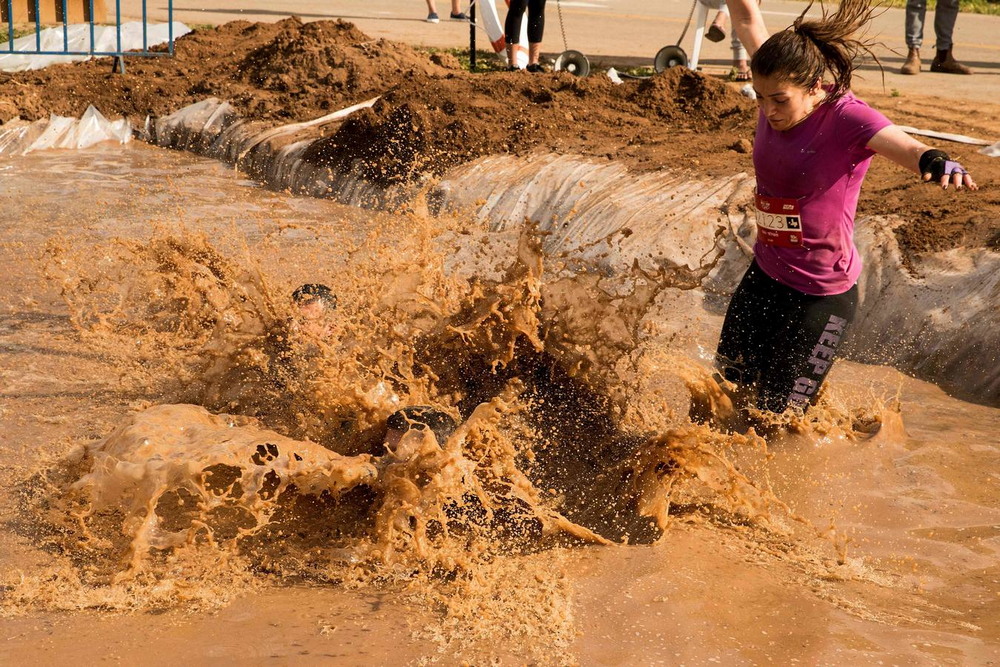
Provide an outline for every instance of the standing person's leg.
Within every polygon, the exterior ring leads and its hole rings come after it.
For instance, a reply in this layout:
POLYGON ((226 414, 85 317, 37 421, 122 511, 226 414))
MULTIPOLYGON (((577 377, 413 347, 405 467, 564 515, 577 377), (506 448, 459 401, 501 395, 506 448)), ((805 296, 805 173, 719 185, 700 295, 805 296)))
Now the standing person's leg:
POLYGON ((539 63, 541 44, 540 42, 529 42, 529 60, 528 71, 542 71, 541 66, 539 63))
POLYGON ((770 343, 774 338, 785 308, 781 293, 788 290, 762 272, 754 261, 747 270, 733 295, 727 308, 716 353, 715 365, 724 379, 734 384, 743 391, 752 391, 758 384, 763 368, 768 362, 767 356, 773 347, 770 343))
POLYGON ((908 49, 907 59, 899 72, 903 74, 912 75, 918 74, 921 70, 921 65, 919 51, 922 45, 924 21, 926 12, 926 0, 907 0, 905 12, 905 37, 908 49))
POLYGON ((430 23, 439 23, 439 18, 436 9, 435 0, 426 0, 428 11, 428 15, 426 21, 430 23))
POLYGON ((935 19, 934 23, 936 42, 936 49, 939 51, 951 51, 953 44, 953 33, 959 11, 959 0, 938 0, 935 11, 935 19))
POLYGON ((705 38, 713 42, 721 42, 725 37, 725 26, 729 16, 728 6, 723 4, 716 15, 705 34, 705 38))
POLYGON ((460 1, 462 0, 451 0, 451 10, 450 17, 452 20, 467 21, 469 17, 461 10, 460 1))
POLYGON ((752 75, 748 62, 748 56, 747 52, 734 31, 732 35, 731 46, 733 57, 731 75, 732 79, 736 81, 751 81, 752 75))
POLYGON ((724 408, 698 399, 693 395, 688 415, 692 422, 713 425, 724 430, 745 431, 749 425, 746 421, 748 408, 755 403, 754 397, 764 367, 775 362, 773 341, 782 325, 784 313, 788 310, 785 294, 788 290, 762 272, 756 262, 752 262, 729 302, 720 334, 714 364, 718 372, 715 378, 732 403, 733 414, 727 414, 724 408))
POLYGON ((781 414, 788 407, 806 410, 816 399, 857 308, 858 289, 856 285, 842 295, 814 296, 797 293, 792 296, 788 312, 782 314, 783 326, 781 333, 770 342, 777 355, 777 363, 766 364, 762 369, 757 404, 760 409, 781 414))
POLYGON ((931 72, 959 74, 973 74, 971 69, 955 60, 951 52, 953 45, 952 37, 959 9, 959 0, 938 0, 935 12, 936 54, 931 66, 931 72))
POLYGON ((539 61, 541 46, 544 30, 544 18, 545 4, 546 0, 528 0, 528 25, 529 59, 528 70, 533 72, 542 71, 539 61))
POLYGON ((522 18, 527 5, 527 0, 510 0, 508 11, 505 21, 505 36, 508 61, 508 65, 510 69, 517 69, 514 51, 514 47, 518 42, 520 38, 521 26, 522 18))

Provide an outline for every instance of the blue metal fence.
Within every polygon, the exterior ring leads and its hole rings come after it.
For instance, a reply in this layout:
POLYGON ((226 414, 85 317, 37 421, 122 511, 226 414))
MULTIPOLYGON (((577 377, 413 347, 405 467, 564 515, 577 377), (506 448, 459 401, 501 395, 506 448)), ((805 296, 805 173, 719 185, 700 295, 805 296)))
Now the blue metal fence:
POLYGON ((168 22, 168 36, 167 49, 163 51, 150 51, 148 40, 148 27, 147 0, 141 0, 142 14, 142 31, 143 37, 141 50, 130 50, 126 52, 122 50, 122 19, 121 0, 115 0, 116 51, 100 51, 96 49, 95 37, 94 0, 87 0, 90 46, 88 51, 74 51, 69 48, 68 0, 61 0, 63 40, 63 50, 42 50, 41 37, 44 28, 41 19, 41 0, 28 0, 33 3, 35 34, 35 50, 14 49, 15 30, 14 21, 14 0, 0 0, 5 3, 7 18, 8 45, 6 50, 0 49, 0 54, 6 53, 50 55, 66 55, 115 56, 124 68, 123 56, 145 56, 149 57, 170 55, 174 54, 173 13, 173 0, 167 0, 168 22))

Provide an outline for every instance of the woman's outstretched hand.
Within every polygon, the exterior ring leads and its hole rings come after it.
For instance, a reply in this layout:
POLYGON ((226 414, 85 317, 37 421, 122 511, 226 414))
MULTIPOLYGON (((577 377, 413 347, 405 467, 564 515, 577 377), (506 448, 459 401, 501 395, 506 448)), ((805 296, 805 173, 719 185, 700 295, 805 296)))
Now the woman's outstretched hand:
POLYGON ((922 157, 920 166, 924 182, 933 181, 940 184, 943 189, 948 189, 949 185, 953 185, 957 189, 967 188, 976 191, 978 187, 971 175, 961 164, 948 158, 942 151, 927 151, 927 153, 938 153, 929 159, 922 157))
POLYGON ((921 175, 924 182, 932 181, 945 189, 953 185, 956 190, 965 189, 978 190, 978 186, 965 168, 943 151, 929 147, 911 136, 895 125, 890 125, 877 132, 867 144, 869 149, 884 156, 900 165, 921 175))

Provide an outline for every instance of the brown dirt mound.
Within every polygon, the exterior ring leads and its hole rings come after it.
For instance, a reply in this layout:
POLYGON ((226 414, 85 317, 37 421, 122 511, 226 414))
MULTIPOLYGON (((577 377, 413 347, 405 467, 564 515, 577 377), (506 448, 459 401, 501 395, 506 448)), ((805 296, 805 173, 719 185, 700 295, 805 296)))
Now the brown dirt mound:
POLYGON ((402 77, 414 75, 445 75, 449 70, 431 61, 427 55, 403 44, 369 38, 348 22, 326 21, 305 24, 295 17, 272 24, 235 21, 213 29, 197 30, 176 40, 174 57, 129 59, 125 75, 112 74, 110 58, 56 66, 33 72, 0 74, 0 121, 5 122, 16 115, 31 121, 52 113, 78 117, 91 103, 107 115, 122 115, 140 119, 167 114, 212 95, 232 102, 244 116, 267 120, 307 120, 382 93, 402 77))
MULTIPOLYGON (((237 65, 237 79, 255 88, 307 100, 329 100, 330 104, 356 101, 359 96, 369 95, 398 79, 416 75, 434 76, 443 74, 445 69, 411 48, 382 40, 372 40, 350 23, 325 21, 303 24, 296 19, 282 22, 280 31, 273 39, 249 52, 237 65)), ((271 110, 264 109, 254 113, 266 116, 271 110)))
MULTIPOLYGON (((706 177, 753 170, 748 144, 753 139, 756 105, 739 94, 737 86, 680 67, 648 79, 616 85, 598 73, 582 80, 567 74, 530 75, 525 72, 470 74, 461 70, 452 54, 428 54, 403 44, 370 38, 348 22, 305 22, 293 17, 274 24, 237 21, 212 29, 196 31, 176 41, 174 58, 129 59, 126 75, 111 74, 110 59, 50 67, 40 71, 0 75, 0 122, 16 116, 31 120, 53 113, 78 117, 91 103, 108 116, 124 115, 140 122, 147 116, 162 116, 212 95, 227 100, 246 118, 279 123, 311 119, 378 95, 383 97, 372 109, 353 116, 312 148, 308 159, 340 169, 363 167, 365 176, 384 185, 427 173, 440 174, 461 163, 487 154, 544 150, 617 160, 635 169, 682 168, 706 177)), ((981 193, 940 193, 886 160, 875 160, 859 208, 859 214, 894 213, 912 221, 897 232, 905 251, 912 253, 963 246, 996 248, 1000 237, 1000 198, 992 184, 1000 175, 1000 162, 978 155, 966 147, 945 146, 987 186, 981 193)), ((976 136, 992 136, 989 126, 977 126, 976 118, 997 117, 1000 107, 983 108, 978 116, 965 115, 949 101, 930 98, 907 100, 908 108, 892 97, 874 95, 867 99, 899 123, 976 136)))
POLYGON ((287 91, 311 82, 317 84, 332 85, 344 88, 347 81, 353 79, 354 87, 358 84, 357 68, 353 67, 348 50, 367 41, 366 36, 352 24, 323 22, 304 24, 294 21, 285 22, 280 32, 270 41, 254 49, 241 60, 238 66, 239 79, 264 89, 287 91))
POLYGON ((662 119, 702 125, 707 122, 705 129, 717 130, 721 128, 726 120, 730 119, 739 124, 756 119, 754 113, 746 113, 755 107, 730 87, 684 68, 673 68, 664 74, 642 81, 629 99, 641 108, 653 111, 662 119))
MULTIPOLYGON (((282 122, 308 120, 378 95, 385 96, 371 113, 362 114, 343 126, 331 141, 313 151, 321 162, 348 165, 361 158, 371 179, 392 182, 425 171, 440 173, 460 162, 487 154, 544 148, 614 158, 645 169, 685 160, 692 168, 718 172, 732 171, 735 152, 726 148, 752 136, 753 104, 724 83, 680 68, 642 82, 629 81, 619 87, 600 75, 581 80, 568 74, 529 76, 524 73, 469 74, 453 68, 457 61, 451 54, 426 54, 403 44, 371 39, 351 24, 341 21, 302 22, 292 17, 274 24, 235 21, 213 29, 196 31, 177 40, 174 58, 130 59, 126 75, 111 74, 109 59, 51 67, 39 72, 0 74, 0 121, 17 115, 30 120, 53 113, 78 116, 92 103, 105 114, 130 116, 135 120, 164 115, 210 96, 227 99, 247 118, 282 122)), ((748 158, 739 168, 749 169, 748 158)))
POLYGON ((306 159, 332 166, 366 165, 365 175, 376 182, 389 183, 407 179, 418 173, 442 174, 457 164, 488 154, 524 152, 544 147, 660 166, 664 163, 664 152, 673 149, 674 157, 708 154, 723 160, 710 163, 714 171, 731 170, 734 151, 726 149, 750 131, 754 110, 752 103, 724 84, 680 67, 646 81, 618 86, 605 77, 578 78, 566 73, 546 76, 529 76, 522 73, 500 73, 489 75, 449 75, 432 79, 411 77, 398 83, 370 110, 351 116, 332 137, 315 143, 306 159), (667 147, 649 135, 658 127, 688 139, 667 147))

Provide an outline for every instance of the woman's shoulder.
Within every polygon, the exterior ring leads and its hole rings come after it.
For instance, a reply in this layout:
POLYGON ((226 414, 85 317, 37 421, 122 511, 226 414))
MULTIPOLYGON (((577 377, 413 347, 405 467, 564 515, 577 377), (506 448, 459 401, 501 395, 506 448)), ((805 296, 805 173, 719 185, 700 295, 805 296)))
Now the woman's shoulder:
MULTIPOLYGON (((855 93, 849 89, 839 95, 830 99, 829 102, 833 108, 842 108, 853 105, 859 104, 865 106, 869 106, 865 101, 855 95, 855 93)), ((825 88, 832 97, 833 92, 832 86, 826 86, 825 88)))
POLYGON ((835 132, 846 145, 865 146, 874 134, 893 123, 885 115, 855 95, 852 91, 848 90, 840 96, 831 101, 830 116, 835 126, 835 132))
POLYGON ((852 91, 848 90, 831 101, 830 108, 838 118, 853 119, 862 118, 866 120, 875 117, 885 117, 882 113, 854 94, 852 91))

